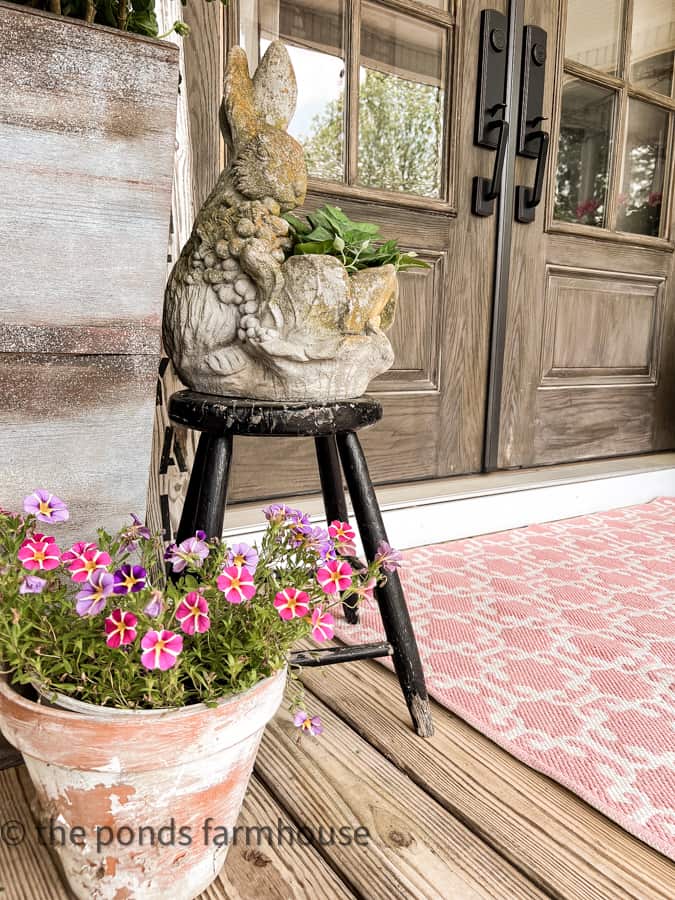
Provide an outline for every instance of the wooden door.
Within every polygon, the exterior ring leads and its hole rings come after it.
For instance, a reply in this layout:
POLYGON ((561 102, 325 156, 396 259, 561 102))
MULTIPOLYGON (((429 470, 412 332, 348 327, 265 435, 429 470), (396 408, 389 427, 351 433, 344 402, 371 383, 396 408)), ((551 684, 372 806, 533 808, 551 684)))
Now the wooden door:
MULTIPOLYGON (((353 219, 378 223, 386 236, 398 238, 402 247, 415 250, 432 268, 402 274, 398 318, 390 334, 397 355, 393 369, 373 382, 369 391, 384 403, 385 419, 363 436, 374 479, 379 483, 400 482, 477 471, 481 468, 488 359, 495 219, 471 216, 471 175, 490 175, 494 156, 472 144, 480 16, 477 0, 465 2, 459 11, 453 0, 242 0, 229 6, 230 44, 237 40, 247 49, 252 70, 269 41, 280 36, 287 45, 296 69, 299 88, 298 110, 289 130, 305 145, 310 176, 307 210, 328 202, 341 207, 353 219)), ((319 489, 312 441, 248 439, 235 447, 230 500, 247 500, 309 492, 319 489)))
MULTIPOLYGON (((675 289, 673 283, 674 230, 672 217, 675 8, 671 0, 609 0, 603 3, 580 0, 525 0, 524 22, 538 25, 548 33, 548 55, 543 114, 551 118, 551 147, 545 195, 532 224, 513 223, 499 430, 498 466, 527 466, 666 449, 675 446, 675 289)), ((520 157, 516 164, 516 184, 532 185, 535 161, 520 157)))

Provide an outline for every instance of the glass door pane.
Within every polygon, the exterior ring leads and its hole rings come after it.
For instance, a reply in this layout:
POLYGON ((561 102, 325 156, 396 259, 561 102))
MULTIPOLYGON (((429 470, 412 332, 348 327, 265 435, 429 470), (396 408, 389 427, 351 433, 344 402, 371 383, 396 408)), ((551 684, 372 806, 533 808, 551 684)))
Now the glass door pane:
POLYGON ((667 95, 671 95, 673 72, 673 63, 675 52, 675 3, 671 0, 634 0, 631 49, 631 62, 630 79, 636 85, 667 95))
POLYGON ((359 89, 358 182, 364 186, 439 198, 443 192, 443 125, 446 89, 446 59, 447 29, 365 2, 362 7, 360 80, 359 89))
POLYGON ((287 46, 295 70, 298 86, 298 101, 295 115, 288 130, 304 146, 309 174, 318 178, 341 182, 344 177, 344 99, 345 67, 343 43, 344 0, 240 0, 240 40, 247 53, 252 71, 271 41, 280 37, 287 46))
POLYGON ((562 221, 602 227, 606 224, 606 203, 614 111, 615 95, 613 91, 572 77, 563 87, 557 166, 555 206, 554 211, 555 218, 562 221))
POLYGON ((568 0, 565 46, 565 57, 609 75, 618 75, 618 62, 620 53, 623 16, 623 0, 606 0, 606 2, 594 2, 587 0, 568 0))
POLYGON ((623 165, 622 192, 618 198, 618 217, 617 228, 622 231, 655 236, 659 236, 660 230, 668 124, 668 112, 646 102, 630 99, 628 110, 628 123, 623 165))

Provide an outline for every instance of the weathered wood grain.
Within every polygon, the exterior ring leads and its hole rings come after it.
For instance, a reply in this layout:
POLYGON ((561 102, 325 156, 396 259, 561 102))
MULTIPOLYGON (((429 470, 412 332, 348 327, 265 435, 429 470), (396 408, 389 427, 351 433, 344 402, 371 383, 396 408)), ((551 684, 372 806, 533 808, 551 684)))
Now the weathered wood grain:
POLYGON ((0 2, 0 32, 2 36, 0 111, 0 314, 0 393, 1 450, 5 463, 0 481, 0 502, 14 507, 24 494, 38 485, 57 492, 70 504, 73 524, 64 531, 118 524, 131 508, 143 515, 149 468, 155 387, 151 373, 159 361, 161 313, 166 264, 175 128, 178 53, 176 46, 0 2))
POLYGON ((670 900, 675 894, 675 865, 547 777, 532 770, 438 704, 432 704, 436 736, 417 741, 411 731, 407 711, 394 675, 379 664, 362 662, 322 669, 304 669, 302 680, 338 716, 486 842, 549 895, 563 900, 670 900))
POLYGON ((290 837, 297 834, 297 826, 272 797, 255 775, 251 780, 238 823, 238 827, 251 829, 249 845, 245 844, 245 832, 240 842, 231 847, 218 880, 199 900, 249 900, 254 897, 260 900, 350 900, 354 895, 314 847, 296 839, 291 843, 290 837), (270 827, 273 838, 271 844, 264 834, 258 847, 257 842, 257 830, 270 827), (280 827, 284 836, 280 843, 278 837, 280 827))
POLYGON ((434 900, 443 897, 465 900, 490 897, 496 900, 544 897, 540 891, 497 854, 489 850, 480 839, 345 724, 320 701, 308 697, 313 712, 321 715, 330 740, 305 738, 298 744, 297 732, 284 709, 265 731, 255 770, 266 787, 295 820, 307 825, 316 835, 319 827, 365 827, 369 833, 368 845, 322 846, 317 847, 332 867, 357 895, 373 900, 389 900, 393 897, 434 900))
POLYGON ((35 488, 46 487, 66 501, 72 513, 69 522, 58 525, 58 541, 94 536, 96 527, 104 523, 116 528, 134 511, 141 514, 145 503, 157 359, 150 355, 89 355, 0 353, 0 458, 3 464, 0 479, 0 506, 21 510, 23 497, 35 488))
POLYGON ((41 843, 30 808, 29 800, 24 792, 24 784, 29 784, 28 798, 32 792, 25 768, 21 767, 0 772, 0 808, 3 825, 8 822, 14 823, 12 833, 23 837, 14 847, 5 837, 0 843, 0 886, 4 900, 71 900, 72 896, 65 885, 58 867, 52 858, 46 842, 41 843))

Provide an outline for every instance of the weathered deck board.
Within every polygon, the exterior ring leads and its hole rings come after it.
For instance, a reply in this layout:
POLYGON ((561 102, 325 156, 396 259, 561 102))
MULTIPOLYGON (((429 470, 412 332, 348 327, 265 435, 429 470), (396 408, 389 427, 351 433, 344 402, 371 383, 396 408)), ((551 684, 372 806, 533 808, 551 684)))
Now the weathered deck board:
POLYGON ((347 723, 444 806, 458 816, 520 870, 554 896, 574 900, 607 900, 611 898, 638 898, 642 900, 671 900, 675 895, 675 865, 547 777, 532 770, 438 704, 432 705, 437 735, 431 740, 416 740, 410 729, 408 714, 393 674, 377 663, 360 663, 303 671, 303 682, 347 723))
MULTIPOLYGON (((354 896, 313 847, 295 843, 292 847, 286 840, 282 844, 263 842, 260 847, 235 845, 230 848, 225 866, 217 883, 203 896, 203 900, 242 900, 316 900, 321 897, 330 900, 353 900, 354 896)), ((293 827, 293 822, 267 791, 260 781, 254 775, 247 794, 238 824, 245 827, 270 826, 276 835, 278 822, 293 827)))
POLYGON ((435 900, 442 897, 464 900, 486 898, 519 900, 539 898, 545 896, 532 884, 353 731, 317 699, 312 701, 312 709, 323 717, 326 734, 320 740, 307 738, 297 743, 297 731, 284 708, 265 732, 255 770, 269 791, 293 818, 315 829, 347 826, 355 829, 363 825, 371 837, 367 846, 322 846, 318 849, 356 894, 372 900, 389 900, 393 897, 435 900))
MULTIPOLYGON (((63 884, 60 874, 45 844, 40 844, 28 801, 24 793, 24 780, 29 783, 24 766, 0 772, 0 820, 3 826, 3 837, 0 841, 0 886, 3 890, 0 896, 5 900, 69 900, 70 893, 63 884), (9 844, 5 830, 9 822, 18 823, 24 838, 15 847, 9 844)), ((16 829, 15 834, 21 833, 16 829)))

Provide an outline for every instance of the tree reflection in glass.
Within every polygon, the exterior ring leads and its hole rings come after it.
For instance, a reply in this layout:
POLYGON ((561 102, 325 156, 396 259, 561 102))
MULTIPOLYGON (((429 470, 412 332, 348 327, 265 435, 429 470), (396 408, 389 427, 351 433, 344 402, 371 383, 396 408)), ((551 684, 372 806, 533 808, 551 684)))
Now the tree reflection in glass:
POLYGON ((554 217, 561 221, 601 227, 605 226, 608 177, 612 136, 612 123, 614 104, 614 92, 574 78, 567 81, 563 89, 560 131, 558 149, 554 217))

